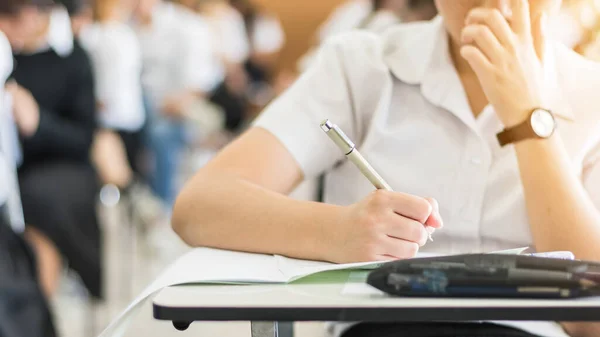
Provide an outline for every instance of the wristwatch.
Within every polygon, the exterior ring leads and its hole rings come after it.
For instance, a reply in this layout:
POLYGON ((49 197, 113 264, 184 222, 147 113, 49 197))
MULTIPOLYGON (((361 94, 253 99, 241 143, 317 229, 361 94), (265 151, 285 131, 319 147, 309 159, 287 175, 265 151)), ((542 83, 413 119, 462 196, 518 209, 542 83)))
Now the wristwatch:
POLYGON ((506 129, 497 135, 498 140, 501 146, 504 146, 522 141, 528 139, 546 139, 551 137, 557 129, 557 123, 554 114, 548 110, 540 108, 535 108, 530 114, 528 119, 522 123, 513 127, 506 129))

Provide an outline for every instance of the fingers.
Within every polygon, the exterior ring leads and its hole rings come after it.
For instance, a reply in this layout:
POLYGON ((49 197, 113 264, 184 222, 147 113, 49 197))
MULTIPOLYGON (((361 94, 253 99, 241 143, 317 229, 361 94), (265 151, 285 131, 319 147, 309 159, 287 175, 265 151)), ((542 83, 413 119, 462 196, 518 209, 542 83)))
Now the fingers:
POLYGON ((395 214, 390 214, 385 220, 385 234, 391 238, 403 240, 417 244, 419 247, 424 246, 427 242, 429 234, 423 224, 415 220, 411 219, 395 214))
POLYGON ((462 56, 469 64, 478 76, 482 76, 487 73, 491 71, 493 67, 490 61, 483 53, 480 49, 472 45, 467 45, 462 47, 460 51, 462 56))
MULTIPOLYGON (((443 227, 443 220, 440 213, 439 206, 439 205, 436 199, 432 198, 426 198, 427 201, 431 204, 433 209, 431 214, 430 216, 425 223, 426 226, 431 227, 435 232, 435 229, 438 229, 443 227)), ((432 231, 428 231, 429 233, 433 233, 432 231)))
POLYGON ((506 48, 513 48, 514 44, 514 34, 507 20, 508 19, 507 14, 502 14, 500 10, 496 9, 480 8, 479 7, 472 10, 467 17, 466 22, 466 26, 479 24, 488 26, 498 40, 500 44, 506 48))
POLYGON ((479 50, 481 50, 487 59, 494 63, 496 63, 503 59, 504 53, 504 48, 498 39, 487 25, 477 24, 472 24, 465 27, 462 32, 461 39, 463 44, 474 44, 478 46, 479 50))
POLYGON ((419 245, 413 242, 391 238, 386 239, 380 245, 381 252, 376 256, 380 260, 388 260, 407 259, 412 258, 416 256, 419 250, 419 245))
POLYGON ((376 206, 387 208, 396 213, 403 216, 417 221, 423 224, 429 217, 433 209, 432 205, 428 201, 423 198, 407 194, 380 190, 375 192, 374 201, 376 206))
POLYGON ((521 37, 531 37, 531 29, 529 1, 527 0, 511 0, 511 9, 512 15, 511 26, 514 33, 521 37))

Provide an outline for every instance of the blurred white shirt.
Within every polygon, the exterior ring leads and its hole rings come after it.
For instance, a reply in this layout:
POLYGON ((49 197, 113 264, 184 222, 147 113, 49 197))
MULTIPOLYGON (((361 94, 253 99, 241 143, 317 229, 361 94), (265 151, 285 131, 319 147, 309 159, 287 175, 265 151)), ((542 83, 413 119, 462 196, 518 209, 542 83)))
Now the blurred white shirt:
POLYGON ((215 55, 214 46, 214 38, 206 21, 201 17, 179 5, 168 3, 159 3, 155 8, 150 26, 140 26, 135 28, 141 48, 143 68, 142 83, 154 108, 160 108, 168 95, 186 90, 195 90, 203 92, 211 92, 223 79, 224 74, 215 55))
POLYGON ((233 64, 239 64, 243 63, 249 58, 250 52, 250 46, 244 21, 240 13, 232 7, 228 6, 220 6, 213 8, 210 12, 203 15, 210 24, 212 32, 214 36, 214 47, 220 59, 226 63, 233 64))
POLYGON ((15 167, 9 163, 10 154, 8 153, 8 148, 11 141, 10 136, 9 125, 12 121, 10 108, 5 104, 7 103, 4 85, 12 70, 13 66, 13 60, 11 47, 5 35, 0 30, 0 85, 3 87, 0 87, 0 205, 3 205, 8 200, 9 192, 9 186, 10 170, 15 167))
POLYGON ((12 116, 12 109, 11 96, 4 89, 4 85, 13 70, 13 58, 11 46, 5 35, 0 30, 0 140, 0 205, 7 205, 11 223, 15 232, 22 232, 24 229, 24 222, 17 175, 16 170, 21 156, 17 129, 12 116))
POLYGON ((88 52, 91 58, 94 72, 96 96, 102 107, 98 112, 98 118, 102 126, 107 128, 132 132, 140 130, 145 122, 145 115, 141 82, 142 66, 141 52, 137 38, 133 30, 126 24, 115 22, 108 23, 96 23, 85 27, 81 32, 79 39, 82 45, 88 52))
POLYGON ((268 54, 280 51, 285 43, 285 35, 280 22, 276 17, 264 16, 258 16, 254 23, 251 43, 253 51, 255 52, 268 54))
MULTIPOLYGON (((264 128, 277 137, 299 164, 307 181, 326 173, 324 190, 326 203, 348 205, 358 202, 373 191, 373 187, 318 127, 322 120, 329 119, 340 126, 357 145, 363 154, 396 191, 438 199, 445 227, 435 233, 435 240, 422 248, 424 252, 453 253, 487 252, 526 246, 535 248, 530 228, 518 162, 513 146, 501 147, 495 135, 504 128, 491 105, 475 118, 449 54, 448 39, 441 17, 430 22, 400 25, 381 34, 357 31, 331 39, 325 44, 313 66, 285 93, 271 104, 256 122, 256 126, 264 128)), ((597 92, 600 82, 600 65, 584 59, 556 41, 549 41, 544 60, 549 108, 559 116, 559 132, 574 169, 592 201, 600 210, 600 97, 597 92)), ((498 322, 548 337, 567 337, 561 327, 553 322, 498 322)))
POLYGON ((70 17, 67 11, 64 7, 60 6, 53 9, 51 15, 47 43, 48 47, 52 48, 57 54, 63 57, 68 56, 73 51, 74 43, 74 37, 73 35, 70 17))
POLYGON ((320 42, 323 42, 330 37, 358 27, 362 22, 372 11, 372 5, 370 0, 347 0, 346 2, 335 9, 334 11, 320 28, 318 34, 320 42))

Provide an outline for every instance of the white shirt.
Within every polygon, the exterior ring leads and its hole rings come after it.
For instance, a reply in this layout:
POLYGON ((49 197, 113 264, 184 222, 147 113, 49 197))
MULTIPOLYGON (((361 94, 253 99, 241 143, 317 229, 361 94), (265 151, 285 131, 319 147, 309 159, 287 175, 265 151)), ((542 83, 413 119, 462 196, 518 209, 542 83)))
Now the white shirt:
MULTIPOLYGON (((446 253, 484 252, 527 246, 534 246, 527 217, 525 201, 514 146, 501 148, 494 135, 504 128, 490 105, 477 119, 473 115, 448 51, 448 39, 440 17, 430 22, 401 25, 388 31, 384 35, 356 32, 333 39, 325 45, 316 63, 284 94, 265 110, 255 124, 270 131, 283 143, 301 167, 307 180, 326 172, 325 202, 346 206, 358 202, 373 190, 372 186, 340 152, 318 126, 326 118, 339 125, 357 144, 362 153, 395 190, 438 199, 445 227, 436 233, 436 240, 424 247, 424 251, 446 253)), ((550 43, 545 59, 546 81, 551 85, 551 108, 557 115, 572 118, 574 122, 559 121, 559 132, 584 186, 594 203, 600 208, 600 95, 596 92, 600 84, 600 65, 586 60, 558 43, 550 43)), ((503 322, 548 337, 565 337, 559 324, 542 322, 503 322)))
POLYGON ((250 46, 245 25, 244 20, 240 13, 232 7, 228 5, 224 5, 213 9, 211 12, 205 15, 206 19, 211 25, 212 33, 215 37, 214 41, 215 45, 215 49, 220 58, 227 63, 236 64, 244 63, 249 57, 250 53, 250 46))
POLYGON ((336 8, 334 11, 321 26, 318 31, 318 34, 320 42, 324 42, 329 38, 338 34, 343 33, 358 27, 362 22, 372 11, 372 5, 370 0, 348 0, 343 4, 336 8))
POLYGON ((15 232, 22 232, 24 229, 24 222, 17 176, 16 171, 20 158, 20 149, 17 129, 12 116, 12 99, 10 95, 4 91, 4 85, 13 70, 13 58, 11 46, 5 35, 0 30, 0 140, 0 205, 7 205, 11 223, 15 232))
POLYGON ((279 20, 275 17, 259 16, 256 20, 254 24, 252 38, 252 48, 255 52, 268 54, 278 52, 283 46, 285 42, 285 36, 279 20))
POLYGON ((70 55, 73 50, 74 45, 72 27, 70 17, 67 11, 64 7, 60 6, 52 10, 47 42, 49 47, 50 47, 59 55, 63 57, 70 55))
POLYGON ((145 115, 141 83, 142 63, 140 47, 136 35, 128 25, 116 22, 109 23, 96 23, 83 28, 79 38, 83 47, 87 50, 91 58, 95 79, 95 87, 97 100, 102 104, 103 108, 98 112, 101 125, 107 128, 134 132, 141 129, 145 121, 145 115))
POLYGON ((142 53, 143 69, 142 82, 154 107, 161 107, 166 96, 184 90, 198 90, 204 92, 211 92, 222 80, 224 75, 213 50, 213 37, 207 24, 201 17, 179 5, 168 3, 161 3, 156 6, 153 14, 151 26, 145 27, 136 27, 142 53))

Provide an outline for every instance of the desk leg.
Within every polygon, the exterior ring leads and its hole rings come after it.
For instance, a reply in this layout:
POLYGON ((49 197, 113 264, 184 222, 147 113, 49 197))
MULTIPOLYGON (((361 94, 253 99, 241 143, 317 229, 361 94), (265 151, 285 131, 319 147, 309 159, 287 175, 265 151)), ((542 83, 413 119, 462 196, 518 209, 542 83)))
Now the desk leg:
POLYGON ((278 337, 294 337, 294 323, 292 322, 279 322, 278 325, 278 337))
POLYGON ((278 324, 277 322, 256 322, 252 321, 251 324, 251 337, 279 337, 278 324))

